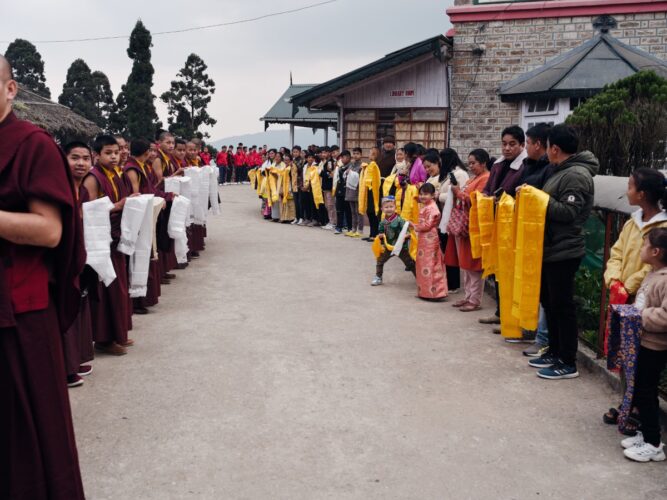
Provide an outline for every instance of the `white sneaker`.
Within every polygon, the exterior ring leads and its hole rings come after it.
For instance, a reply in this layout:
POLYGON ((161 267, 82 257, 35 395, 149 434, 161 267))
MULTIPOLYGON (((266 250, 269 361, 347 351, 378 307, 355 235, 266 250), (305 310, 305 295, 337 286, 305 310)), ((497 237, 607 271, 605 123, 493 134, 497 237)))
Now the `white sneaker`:
POLYGON ((662 443, 657 447, 645 442, 643 442, 623 451, 624 455, 630 459, 638 462, 663 461, 667 458, 664 452, 664 444, 662 443))
POLYGON ((378 276, 375 276, 372 281, 371 284, 371 286, 378 286, 383 284, 382 278, 378 276))
POLYGON ((289 224, 294 225, 295 225, 299 222, 297 221, 299 220, 295 219, 289 224))
POLYGON ((635 436, 630 437, 626 438, 621 441, 621 445, 624 449, 628 449, 641 444, 645 442, 641 431, 638 431, 635 436))

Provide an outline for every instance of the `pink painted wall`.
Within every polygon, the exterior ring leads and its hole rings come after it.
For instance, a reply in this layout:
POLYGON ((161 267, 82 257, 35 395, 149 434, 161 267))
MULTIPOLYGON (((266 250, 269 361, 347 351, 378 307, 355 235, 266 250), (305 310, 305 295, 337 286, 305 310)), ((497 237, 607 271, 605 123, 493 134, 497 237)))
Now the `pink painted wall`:
POLYGON ((447 65, 434 58, 430 58, 426 61, 418 64, 381 80, 369 83, 344 94, 344 107, 357 109, 374 108, 448 108, 447 95, 447 65), (414 91, 414 97, 409 97, 404 94, 414 91), (403 92, 403 96, 399 95, 403 92))

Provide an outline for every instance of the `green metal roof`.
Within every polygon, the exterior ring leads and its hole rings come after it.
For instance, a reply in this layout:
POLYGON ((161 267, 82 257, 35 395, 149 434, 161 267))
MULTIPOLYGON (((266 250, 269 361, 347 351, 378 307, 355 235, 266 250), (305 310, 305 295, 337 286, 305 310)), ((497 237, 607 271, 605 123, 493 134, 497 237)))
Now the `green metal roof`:
POLYGON ((310 89, 316 85, 313 84, 291 84, 285 92, 272 107, 260 120, 265 122, 265 127, 272 123, 288 123, 306 127, 319 128, 326 126, 336 126, 338 119, 337 113, 325 111, 312 111, 303 106, 296 106, 291 103, 292 96, 310 89))
POLYGON ((439 58, 443 57, 442 48, 445 44, 451 46, 451 40, 443 35, 438 35, 400 50, 388 54, 382 58, 362 67, 297 94, 292 99, 292 103, 299 106, 309 106, 313 100, 332 93, 338 90, 376 75, 426 54, 432 53, 434 57, 439 58))
POLYGON ((587 97, 598 93, 606 85, 632 75, 641 70, 652 70, 661 76, 667 77, 667 62, 660 59, 646 52, 625 44, 604 32, 595 36, 581 45, 559 56, 540 67, 503 84, 498 92, 503 102, 517 101, 528 98, 571 97, 587 97))

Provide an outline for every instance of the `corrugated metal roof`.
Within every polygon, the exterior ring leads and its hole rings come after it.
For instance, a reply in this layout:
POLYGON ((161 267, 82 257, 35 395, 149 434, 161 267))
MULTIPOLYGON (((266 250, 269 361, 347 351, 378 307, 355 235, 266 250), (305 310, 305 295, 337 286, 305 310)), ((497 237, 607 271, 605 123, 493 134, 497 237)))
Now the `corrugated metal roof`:
POLYGON ((626 194, 628 185, 628 177, 606 176, 598 175, 594 177, 594 208, 606 210, 620 213, 629 214, 638 209, 629 205, 626 194))
POLYGON ((611 84, 621 79, 632 75, 641 70, 652 70, 662 76, 667 77, 667 62, 660 59, 646 52, 625 44, 610 35, 603 33, 595 36, 590 40, 550 61, 545 65, 505 83, 500 87, 499 94, 504 102, 521 100, 527 98, 560 97, 588 97, 598 92, 606 85, 611 84))
POLYGON ((421 56, 432 52, 435 57, 442 57, 442 46, 446 44, 451 46, 451 40, 443 35, 439 35, 389 54, 378 60, 307 90, 293 97, 292 102, 301 106, 310 106, 311 101, 363 80, 421 56))
POLYGON ((324 111, 312 111, 303 106, 294 106, 290 101, 292 97, 297 94, 308 90, 315 86, 315 84, 291 84, 285 92, 272 107, 260 120, 266 123, 287 123, 302 124, 306 125, 311 124, 325 124, 336 125, 338 118, 337 113, 324 111))

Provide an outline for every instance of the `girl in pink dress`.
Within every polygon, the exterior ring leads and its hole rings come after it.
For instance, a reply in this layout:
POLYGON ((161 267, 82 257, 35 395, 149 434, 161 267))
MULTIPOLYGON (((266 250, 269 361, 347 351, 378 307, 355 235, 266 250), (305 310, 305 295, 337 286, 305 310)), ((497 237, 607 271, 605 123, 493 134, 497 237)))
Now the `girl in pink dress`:
POLYGON ((419 223, 413 227, 418 234, 418 246, 416 264, 416 276, 418 297, 425 300, 442 301, 447 297, 448 292, 443 255, 439 244, 438 227, 440 219, 440 212, 434 200, 435 196, 435 188, 432 184, 426 183, 421 186, 419 192, 419 200, 422 205, 419 216, 419 223))

